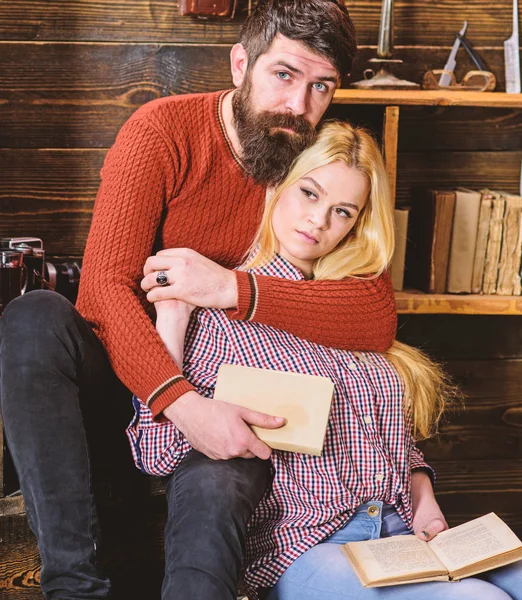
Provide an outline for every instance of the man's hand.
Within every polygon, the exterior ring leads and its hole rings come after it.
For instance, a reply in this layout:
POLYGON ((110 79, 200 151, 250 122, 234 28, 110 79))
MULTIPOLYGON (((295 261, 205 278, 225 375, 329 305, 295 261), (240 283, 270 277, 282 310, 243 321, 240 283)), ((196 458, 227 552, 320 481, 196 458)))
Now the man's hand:
POLYGON ((413 528, 416 536, 425 541, 431 540, 439 533, 449 528, 442 512, 435 498, 431 481, 428 476, 424 471, 417 471, 412 474, 412 492, 413 514, 413 528))
POLYGON ((161 250, 157 255, 148 258, 144 267, 144 278, 141 283, 142 289, 147 292, 147 299, 151 302, 176 298, 197 306, 212 308, 231 308, 237 306, 237 286, 234 272, 225 268, 189 248, 161 250), (157 286, 156 277, 158 271, 165 271, 169 284, 165 286, 157 286))
POLYGON ((249 424, 269 429, 278 428, 285 424, 285 419, 271 416, 218 400, 207 399, 192 391, 184 394, 171 405, 164 410, 164 415, 175 424, 194 448, 212 459, 220 459, 225 460, 236 457, 249 458, 257 457, 267 460, 270 456, 272 450, 251 431, 249 424))

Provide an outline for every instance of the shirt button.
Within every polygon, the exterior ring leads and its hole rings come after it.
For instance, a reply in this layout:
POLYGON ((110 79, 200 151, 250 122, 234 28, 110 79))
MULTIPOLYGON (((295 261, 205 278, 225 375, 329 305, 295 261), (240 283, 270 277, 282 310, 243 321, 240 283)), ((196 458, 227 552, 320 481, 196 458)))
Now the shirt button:
POLYGON ((368 515, 372 517, 374 517, 378 516, 380 511, 378 506, 376 505, 370 505, 367 510, 368 515))
POLYGON ((375 477, 376 481, 383 481, 384 477, 384 474, 380 473, 377 473, 375 477))
POLYGON ((348 364, 348 368, 353 371, 357 370, 357 364, 355 362, 351 362, 348 364))
POLYGON ((370 416, 366 415, 364 417, 364 421, 367 425, 368 424, 372 423, 372 418, 370 416))

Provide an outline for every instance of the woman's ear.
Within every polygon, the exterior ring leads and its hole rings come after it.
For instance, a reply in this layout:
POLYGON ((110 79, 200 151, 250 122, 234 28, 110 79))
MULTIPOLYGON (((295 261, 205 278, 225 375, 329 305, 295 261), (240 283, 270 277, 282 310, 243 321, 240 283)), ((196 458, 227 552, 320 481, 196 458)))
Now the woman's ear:
POLYGON ((235 87, 238 88, 242 86, 246 75, 248 64, 248 58, 247 53, 243 45, 237 42, 232 48, 230 55, 231 69, 232 79, 235 87))

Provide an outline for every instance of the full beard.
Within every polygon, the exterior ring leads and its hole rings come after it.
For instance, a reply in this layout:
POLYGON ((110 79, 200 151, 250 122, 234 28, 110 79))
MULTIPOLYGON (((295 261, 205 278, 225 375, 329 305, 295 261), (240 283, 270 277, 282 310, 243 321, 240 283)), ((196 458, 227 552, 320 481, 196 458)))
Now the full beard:
POLYGON ((316 135, 316 131, 303 117, 293 115, 289 113, 274 113, 267 111, 256 112, 252 106, 250 94, 251 86, 248 79, 243 86, 235 91, 232 98, 232 105, 235 128, 242 148, 241 160, 247 173, 258 183, 270 186, 276 185, 282 181, 288 173, 292 164, 297 156, 314 142, 316 135), (285 128, 293 130, 293 134, 279 130, 285 128))

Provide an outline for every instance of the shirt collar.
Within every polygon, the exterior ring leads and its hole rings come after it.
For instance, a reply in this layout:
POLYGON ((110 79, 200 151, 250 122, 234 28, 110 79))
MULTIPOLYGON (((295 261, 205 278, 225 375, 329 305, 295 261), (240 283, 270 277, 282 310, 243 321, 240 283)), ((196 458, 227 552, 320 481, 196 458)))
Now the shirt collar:
POLYGON ((305 278, 301 271, 280 255, 276 253, 270 261, 264 265, 250 269, 249 272, 256 274, 272 276, 293 280, 304 280, 305 278))

